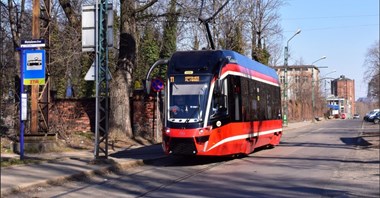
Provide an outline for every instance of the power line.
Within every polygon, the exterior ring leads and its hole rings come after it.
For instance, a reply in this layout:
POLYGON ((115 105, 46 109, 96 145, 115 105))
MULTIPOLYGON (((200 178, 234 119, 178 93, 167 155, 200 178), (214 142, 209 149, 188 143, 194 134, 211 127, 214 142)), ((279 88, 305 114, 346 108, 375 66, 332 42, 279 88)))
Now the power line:
POLYGON ((356 15, 340 16, 321 16, 309 17, 293 18, 285 18, 282 20, 302 20, 319 19, 327 19, 344 18, 353 18, 370 17, 379 17, 379 15, 377 14, 372 14, 370 15, 356 15))
MULTIPOLYGON (((314 28, 306 29, 302 29, 302 31, 315 31, 326 30, 343 29, 353 28, 364 27, 370 27, 374 26, 378 27, 380 25, 378 24, 365 24, 361 25, 345 26, 336 26, 330 27, 314 28)), ((292 31, 283 31, 286 32, 294 32, 294 30, 290 30, 292 31)))

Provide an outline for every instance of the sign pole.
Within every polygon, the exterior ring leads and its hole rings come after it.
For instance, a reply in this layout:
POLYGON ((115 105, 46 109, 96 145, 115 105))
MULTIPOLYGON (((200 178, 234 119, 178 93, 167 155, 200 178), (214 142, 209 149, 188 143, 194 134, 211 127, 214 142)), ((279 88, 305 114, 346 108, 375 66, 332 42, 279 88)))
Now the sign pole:
POLYGON ((20 141, 20 160, 23 160, 24 158, 24 127, 23 110, 26 111, 28 110, 26 109, 24 109, 23 106, 23 100, 22 96, 24 95, 24 77, 23 72, 24 58, 24 50, 21 50, 21 54, 20 75, 20 141))
POLYGON ((160 113, 159 108, 159 92, 156 92, 156 142, 160 141, 159 140, 159 120, 160 116, 159 118, 160 113))

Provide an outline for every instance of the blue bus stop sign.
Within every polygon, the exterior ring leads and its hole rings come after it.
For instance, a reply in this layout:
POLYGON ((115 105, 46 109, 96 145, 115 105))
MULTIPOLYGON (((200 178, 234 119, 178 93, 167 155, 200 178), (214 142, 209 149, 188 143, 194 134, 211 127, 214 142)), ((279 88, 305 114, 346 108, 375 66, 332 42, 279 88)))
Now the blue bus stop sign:
POLYGON ((163 80, 162 80, 158 78, 154 79, 153 79, 151 84, 152 90, 153 88, 153 91, 157 92, 161 91, 164 87, 164 83, 163 80))
POLYGON ((41 85, 45 84, 45 50, 23 50, 23 84, 26 85, 41 85))

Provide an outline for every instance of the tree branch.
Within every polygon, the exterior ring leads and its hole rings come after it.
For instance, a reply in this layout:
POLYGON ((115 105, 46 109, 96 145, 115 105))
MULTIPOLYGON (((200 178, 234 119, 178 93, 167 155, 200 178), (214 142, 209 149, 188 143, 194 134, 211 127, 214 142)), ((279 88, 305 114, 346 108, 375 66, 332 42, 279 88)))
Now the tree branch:
POLYGON ((137 8, 135 9, 135 13, 141 12, 145 10, 157 2, 159 1, 157 0, 153 0, 149 2, 139 8, 137 8))

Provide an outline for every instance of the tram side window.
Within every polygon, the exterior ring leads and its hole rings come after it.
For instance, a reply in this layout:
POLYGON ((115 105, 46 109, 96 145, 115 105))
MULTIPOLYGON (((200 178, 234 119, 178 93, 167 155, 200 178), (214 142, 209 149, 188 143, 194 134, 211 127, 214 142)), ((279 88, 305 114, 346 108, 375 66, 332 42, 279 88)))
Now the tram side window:
POLYGON ((268 89, 267 92, 266 97, 267 97, 266 101, 267 105, 266 111, 267 109, 267 119, 273 119, 273 113, 272 115, 273 111, 272 113, 273 107, 273 102, 274 102, 272 98, 273 98, 272 95, 273 97, 272 93, 273 95, 273 90, 271 86, 266 85, 268 89))
POLYGON ((242 117, 243 121, 250 121, 250 111, 249 90, 248 79, 245 78, 241 78, 241 88, 242 106, 242 117))
POLYGON ((258 113, 259 109, 258 102, 259 99, 258 94, 260 91, 259 87, 256 86, 256 82, 254 81, 250 81, 250 92, 251 108, 251 120, 255 121, 258 120, 258 113))
POLYGON ((267 98, 265 94, 265 90, 264 83, 258 82, 256 83, 257 97, 257 106, 258 104, 257 111, 257 116, 258 120, 266 120, 266 111, 265 113, 266 105, 266 100, 267 98))
POLYGON ((229 83, 228 82, 229 88, 228 86, 229 90, 228 95, 230 96, 229 99, 229 112, 231 116, 232 120, 238 121, 241 120, 241 92, 240 81, 240 77, 236 76, 230 76, 228 77, 229 83))
POLYGON ((280 114, 282 113, 281 110, 281 99, 280 94, 281 96, 280 89, 281 88, 277 87, 275 89, 275 100, 276 98, 275 105, 275 114, 276 112, 275 117, 276 115, 275 119, 281 119, 282 115, 280 114))
POLYGON ((269 119, 277 119, 281 118, 281 111, 280 92, 280 88, 269 85, 265 85, 266 89, 266 94, 265 92, 266 100, 266 112, 265 110, 266 118, 269 119))
POLYGON ((220 91, 219 92, 215 92, 213 93, 211 109, 211 118, 214 118, 219 117, 224 115, 228 115, 228 86, 227 79, 224 79, 222 83, 222 86, 220 91))

